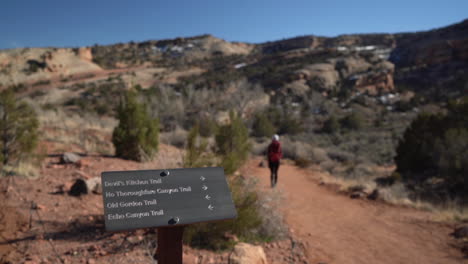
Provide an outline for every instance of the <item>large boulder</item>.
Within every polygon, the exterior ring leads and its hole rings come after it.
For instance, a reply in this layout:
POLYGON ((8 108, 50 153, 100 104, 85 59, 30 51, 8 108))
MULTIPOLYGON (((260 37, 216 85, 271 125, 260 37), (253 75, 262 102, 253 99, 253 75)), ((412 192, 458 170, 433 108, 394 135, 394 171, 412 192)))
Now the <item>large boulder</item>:
POLYGON ((255 246, 250 244, 244 243, 240 243, 235 246, 229 258, 229 264, 268 264, 263 248, 260 246, 255 246))

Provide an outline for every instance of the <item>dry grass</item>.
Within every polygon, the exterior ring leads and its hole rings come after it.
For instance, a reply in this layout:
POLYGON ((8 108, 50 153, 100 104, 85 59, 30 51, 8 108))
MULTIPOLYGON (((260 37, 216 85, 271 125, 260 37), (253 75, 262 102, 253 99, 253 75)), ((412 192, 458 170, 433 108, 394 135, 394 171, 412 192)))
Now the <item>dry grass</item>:
POLYGON ((283 216, 280 212, 280 208, 284 199, 284 195, 278 187, 272 191, 267 192, 265 191, 259 193, 259 199, 257 203, 257 209, 262 218, 262 224, 260 228, 260 232, 267 237, 278 239, 284 238, 288 232, 283 216))
POLYGON ((257 141, 253 141, 252 143, 251 154, 255 155, 256 156, 265 156, 267 148, 270 143, 270 140, 268 139, 264 139, 266 140, 257 141))
POLYGON ((140 169, 144 170, 170 168, 179 168, 183 166, 183 159, 185 155, 185 150, 182 150, 170 145, 160 144, 158 152, 151 161, 144 162, 140 164, 140 169))
POLYGON ((404 184, 399 181, 391 186, 383 188, 378 187, 375 182, 369 179, 348 179, 335 177, 328 173, 324 173, 320 180, 325 184, 339 186, 338 191, 347 193, 351 190, 359 189, 368 194, 372 192, 373 190, 378 189, 379 193, 379 198, 387 203, 395 205, 413 208, 420 210, 429 211, 433 213, 433 220, 439 222, 464 222, 468 221, 468 208, 459 204, 457 201, 449 200, 439 205, 435 205, 419 199, 410 199, 410 194, 404 184))
POLYGON ((464 207, 448 207, 444 208, 440 208, 435 211, 434 221, 445 222, 449 222, 453 221, 458 222, 467 222, 468 220, 468 208, 464 207))
POLYGON ((339 191, 342 192, 347 192, 352 189, 359 189, 363 191, 364 192, 369 193, 373 191, 376 187, 376 183, 362 179, 356 178, 358 179, 347 179, 339 177, 339 178, 326 173, 324 173, 320 180, 321 180, 321 182, 327 185, 334 185, 339 186, 339 191))
POLYGON ((14 166, 4 166, 2 169, 2 175, 20 176, 28 178, 35 179, 39 177, 40 175, 38 167, 36 166, 31 162, 24 161, 14 166))
POLYGON ((184 148, 187 140, 187 136, 188 132, 185 130, 178 127, 174 130, 174 131, 162 133, 160 135, 160 141, 165 144, 174 146, 180 148, 184 148))
POLYGON ((55 146, 56 151, 75 151, 84 152, 90 154, 95 154, 110 155, 114 153, 114 148, 111 141, 112 132, 117 123, 116 119, 110 118, 100 118, 94 115, 88 114, 83 116, 76 114, 66 113, 60 110, 51 111, 37 110, 38 116, 41 126, 40 131, 42 131, 41 140, 51 143, 55 146))

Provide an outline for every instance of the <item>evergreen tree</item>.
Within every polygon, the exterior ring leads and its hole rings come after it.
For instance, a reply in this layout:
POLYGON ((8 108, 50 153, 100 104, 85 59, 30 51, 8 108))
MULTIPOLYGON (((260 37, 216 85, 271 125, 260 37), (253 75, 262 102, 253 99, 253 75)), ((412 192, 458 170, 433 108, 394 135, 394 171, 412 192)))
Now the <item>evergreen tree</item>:
POLYGON ((158 120, 152 119, 146 110, 146 106, 137 102, 137 95, 135 91, 130 91, 126 94, 124 102, 121 102, 117 111, 117 117, 119 121, 118 125, 114 130, 112 140, 116 150, 116 156, 131 160, 140 161, 151 158, 158 151, 159 137, 159 124, 158 120))
POLYGON ((248 141, 248 130, 239 116, 231 112, 230 115, 230 124, 227 124, 220 127, 215 137, 218 150, 218 154, 220 155, 222 160, 220 165, 222 166, 227 174, 231 174, 241 166, 246 160, 250 149, 250 145, 248 141))
POLYGON ((340 120, 341 127, 344 129, 349 130, 359 130, 363 128, 365 123, 365 121, 362 115, 358 113, 353 113, 349 115, 340 120))
POLYGON ((437 179, 440 185, 453 198, 461 198, 461 202, 468 203, 468 120, 468 97, 456 102, 451 102, 448 107, 448 111, 445 115, 439 114, 422 114, 417 117, 406 130, 396 150, 395 162, 397 166, 397 172, 401 174, 403 180, 422 186, 426 184, 428 178, 437 179))
POLYGON ((12 89, 8 89, 0 93, 0 147, 1 149, 0 158, 3 165, 9 165, 20 159, 26 154, 32 151, 36 147, 38 139, 37 129, 39 124, 34 110, 26 103, 17 101, 12 89))
POLYGON ((253 135, 257 137, 271 137, 275 131, 275 127, 265 114, 261 113, 258 113, 255 117, 255 118, 252 129, 253 129, 253 135))

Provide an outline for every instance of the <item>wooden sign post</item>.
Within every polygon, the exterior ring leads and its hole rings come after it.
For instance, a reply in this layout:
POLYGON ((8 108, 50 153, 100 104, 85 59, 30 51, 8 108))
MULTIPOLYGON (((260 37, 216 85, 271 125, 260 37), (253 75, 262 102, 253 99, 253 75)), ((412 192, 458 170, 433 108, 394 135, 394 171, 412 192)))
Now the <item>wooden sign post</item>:
POLYGON ((164 264, 169 263, 173 264, 182 263, 182 240, 184 226, 193 223, 236 218, 237 215, 227 183, 223 169, 219 167, 206 168, 157 170, 123 171, 103 172, 101 176, 103 190, 104 212, 106 231, 119 231, 152 227, 158 227, 158 246, 157 253, 158 263, 164 264))

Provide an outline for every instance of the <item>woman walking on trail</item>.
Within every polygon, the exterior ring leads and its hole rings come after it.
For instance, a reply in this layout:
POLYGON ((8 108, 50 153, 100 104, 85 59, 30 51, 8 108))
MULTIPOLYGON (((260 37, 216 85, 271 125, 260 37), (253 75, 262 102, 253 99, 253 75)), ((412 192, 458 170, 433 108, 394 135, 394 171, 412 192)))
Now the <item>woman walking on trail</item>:
POLYGON ((271 173, 271 187, 273 188, 276 186, 278 178, 278 171, 280 163, 280 159, 282 158, 282 154, 281 145, 279 141, 279 136, 275 134, 272 138, 272 141, 268 147, 268 163, 271 173))

